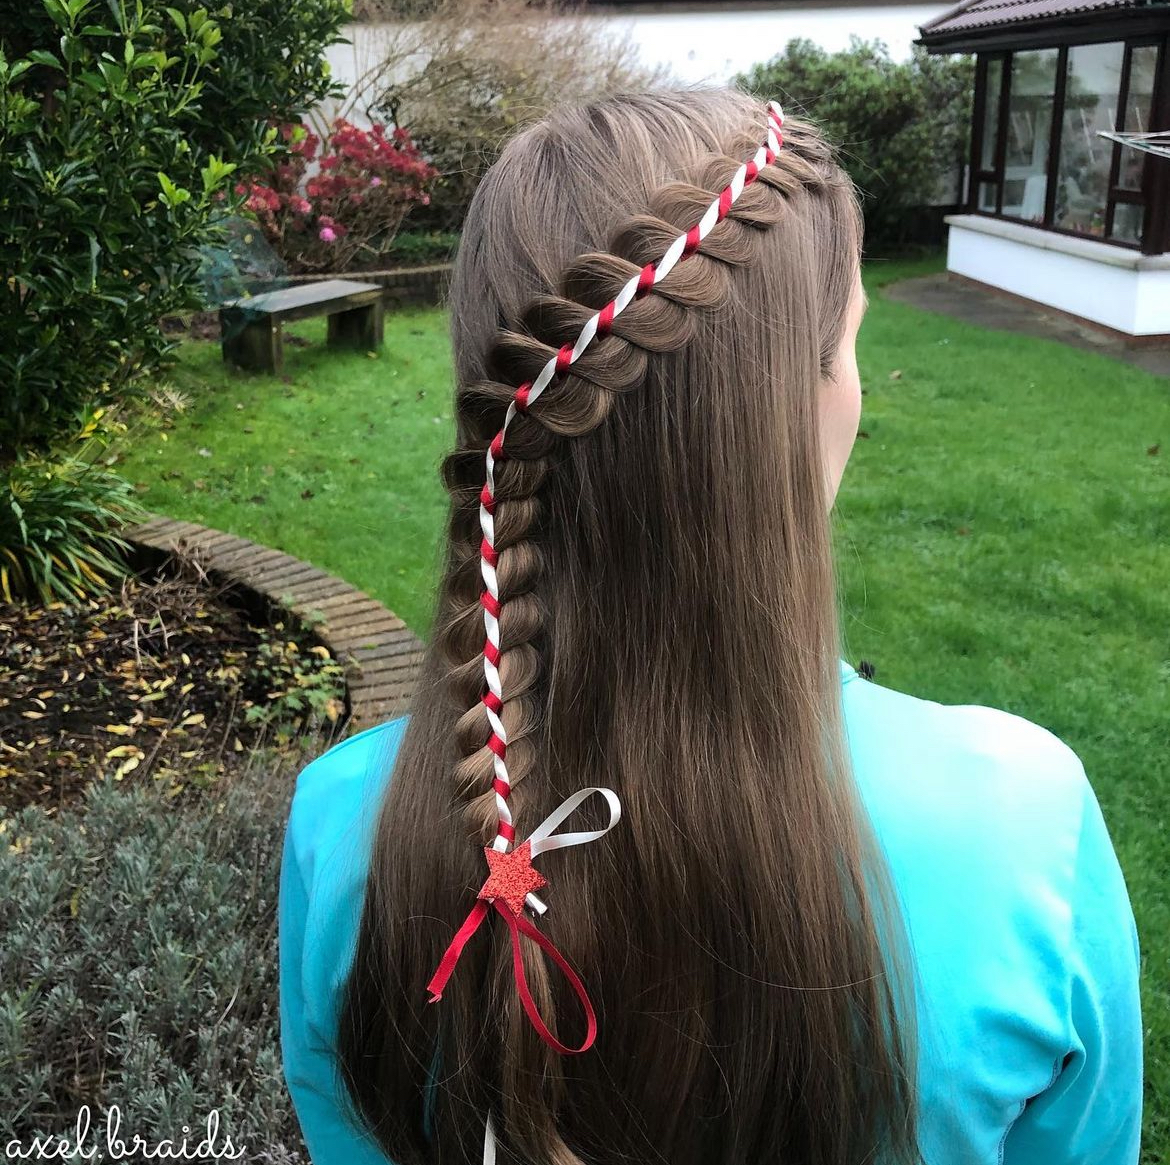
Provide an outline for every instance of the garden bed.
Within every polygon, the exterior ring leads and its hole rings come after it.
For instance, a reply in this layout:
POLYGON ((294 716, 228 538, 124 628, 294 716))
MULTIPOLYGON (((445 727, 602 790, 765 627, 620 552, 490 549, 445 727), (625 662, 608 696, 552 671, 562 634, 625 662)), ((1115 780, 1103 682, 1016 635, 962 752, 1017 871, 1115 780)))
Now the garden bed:
POLYGON ((168 558, 146 578, 127 579, 120 592, 71 604, 53 603, 46 607, 0 604, 0 669, 8 677, 0 690, 0 802, 10 813, 32 803, 55 808, 80 800, 88 784, 107 775, 132 783, 153 782, 173 798, 196 796, 242 764, 261 743, 283 748, 299 736, 340 732, 348 718, 343 667, 308 626, 231 585, 211 582, 195 560, 168 558))

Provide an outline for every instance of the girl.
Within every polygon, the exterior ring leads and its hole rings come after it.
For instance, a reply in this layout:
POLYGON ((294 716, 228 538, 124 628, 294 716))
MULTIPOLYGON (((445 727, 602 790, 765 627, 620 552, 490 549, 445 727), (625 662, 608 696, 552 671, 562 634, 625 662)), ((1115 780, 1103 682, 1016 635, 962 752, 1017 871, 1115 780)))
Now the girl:
POLYGON ((945 706, 864 681, 841 657, 829 513, 859 425, 860 221, 853 189, 817 132, 733 91, 686 91, 564 107, 512 141, 480 186, 467 217, 450 302, 457 377, 457 447, 443 465, 452 504, 437 620, 410 715, 352 738, 304 769, 293 800, 282 870, 280 921, 283 1066, 316 1165, 501 1161, 517 1165, 1088 1165, 1134 1165, 1142 1109, 1137 937, 1125 885, 1096 800, 1076 754, 1042 726, 985 706, 945 706))

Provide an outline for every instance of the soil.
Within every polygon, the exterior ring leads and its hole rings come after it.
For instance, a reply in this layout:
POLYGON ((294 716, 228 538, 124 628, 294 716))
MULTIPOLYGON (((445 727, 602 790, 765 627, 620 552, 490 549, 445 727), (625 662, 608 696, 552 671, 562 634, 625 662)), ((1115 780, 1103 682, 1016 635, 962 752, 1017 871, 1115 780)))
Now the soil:
POLYGON ((49 810, 79 801, 90 782, 108 775, 119 782, 155 781, 177 800, 200 796, 259 746, 290 747, 299 736, 339 731, 346 716, 343 670, 310 630, 277 611, 265 618, 247 611, 242 594, 170 563, 154 579, 131 579, 111 594, 70 604, 54 603, 42 607, 0 603, 0 813, 36 803, 49 810))
POLYGON ((175 336, 179 335, 199 340, 217 341, 222 337, 217 311, 199 311, 182 316, 169 316, 160 320, 160 327, 164 334, 175 336))

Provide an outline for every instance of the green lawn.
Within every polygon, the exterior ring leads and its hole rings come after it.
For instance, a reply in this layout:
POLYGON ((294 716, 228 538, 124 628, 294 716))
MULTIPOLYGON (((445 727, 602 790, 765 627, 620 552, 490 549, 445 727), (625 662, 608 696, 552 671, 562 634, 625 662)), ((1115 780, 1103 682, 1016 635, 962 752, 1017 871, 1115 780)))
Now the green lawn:
MULTIPOLYGON (((883 282, 940 267, 937 260, 914 264, 872 264, 866 273, 872 304, 858 344, 865 397, 859 438, 835 508, 849 659, 873 661, 878 682, 942 702, 990 704, 1048 726, 1079 753, 1098 793, 1133 896, 1143 948, 1148 1061, 1145 1162, 1170 1161, 1170 845, 1170 470, 1170 383, 1105 357, 1040 340, 986 331, 883 299, 883 282)), ((287 348, 286 380, 247 376, 224 369, 216 344, 186 344, 173 383, 195 401, 167 435, 144 430, 123 463, 152 508, 264 541, 342 575, 391 606, 423 637, 428 631, 446 501, 436 470, 453 437, 449 358, 442 313, 422 309, 389 317, 385 349, 377 358, 332 354, 323 347, 324 324, 297 326, 313 346, 287 348)))
POLYGON ((285 376, 265 377, 240 372, 223 364, 218 343, 186 342, 169 382, 192 402, 168 432, 144 424, 132 434, 121 470, 142 488, 145 504, 170 516, 200 522, 274 546, 339 575, 384 602, 424 636, 430 624, 432 591, 438 571, 447 500, 438 476, 441 459, 454 442, 446 316, 435 310, 410 310, 388 315, 384 348, 378 355, 332 351, 325 346, 325 320, 312 320, 285 328, 285 376), (288 343, 289 335, 311 341, 303 347, 288 343))

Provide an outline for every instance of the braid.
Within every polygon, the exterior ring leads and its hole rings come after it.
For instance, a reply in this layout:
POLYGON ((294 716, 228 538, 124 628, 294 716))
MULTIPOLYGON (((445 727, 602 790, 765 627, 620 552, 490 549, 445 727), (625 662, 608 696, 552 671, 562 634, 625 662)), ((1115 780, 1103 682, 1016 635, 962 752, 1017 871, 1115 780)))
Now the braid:
MULTIPOLYGON (((539 536, 542 513, 541 488, 561 439, 586 436, 605 421, 616 397, 641 386, 652 354, 680 349, 692 339, 697 310, 717 309, 729 295, 731 268, 755 262, 759 235, 783 219, 787 199, 801 191, 822 192, 826 185, 821 158, 782 151, 758 173, 684 263, 677 264, 661 282, 645 289, 543 392, 530 408, 519 409, 507 430, 507 457, 496 467, 494 497, 494 549, 499 598, 499 671, 504 700, 497 712, 505 729, 510 787, 523 783, 538 758, 534 740, 542 724, 541 661, 547 612, 536 590, 544 566, 539 536)), ((650 197, 650 212, 633 215, 613 234, 609 253, 582 254, 565 270, 559 295, 536 297, 523 314, 518 329, 498 332, 485 364, 491 378, 463 386, 456 395, 464 440, 444 463, 444 478, 452 499, 451 542, 457 559, 451 572, 450 607, 437 640, 448 666, 448 689, 456 707, 465 709, 456 724, 455 794, 470 835, 487 845, 497 833, 493 728, 484 696, 484 646, 479 509, 483 496, 485 450, 500 427, 500 414, 517 396, 516 385, 528 385, 579 336, 588 321, 663 253, 706 210, 742 164, 728 155, 708 161, 697 185, 678 181, 662 186, 650 197)))

